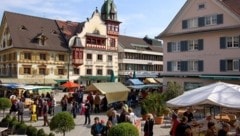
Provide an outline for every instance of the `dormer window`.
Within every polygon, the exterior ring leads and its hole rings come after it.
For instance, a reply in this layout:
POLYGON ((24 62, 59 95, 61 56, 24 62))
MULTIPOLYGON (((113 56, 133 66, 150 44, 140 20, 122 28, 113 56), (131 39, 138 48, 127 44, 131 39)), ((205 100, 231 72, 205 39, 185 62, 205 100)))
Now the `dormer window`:
POLYGON ((27 30, 27 28, 23 25, 22 25, 18 28, 21 30, 27 30))
POLYGON ((35 38, 37 39, 40 46, 42 46, 46 45, 46 41, 48 38, 42 33, 40 34, 35 38))
POLYGON ((58 35, 57 31, 53 30, 52 31, 51 33, 56 35, 57 33, 58 35))

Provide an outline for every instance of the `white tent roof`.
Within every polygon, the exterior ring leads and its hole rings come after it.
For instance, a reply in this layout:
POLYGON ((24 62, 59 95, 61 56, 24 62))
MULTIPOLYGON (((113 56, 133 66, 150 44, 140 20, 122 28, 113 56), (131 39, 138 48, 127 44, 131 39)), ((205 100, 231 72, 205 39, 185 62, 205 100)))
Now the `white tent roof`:
POLYGON ((168 101, 167 100, 167 105, 170 107, 181 107, 197 105, 206 104, 216 105, 224 107, 233 108, 240 108, 240 85, 231 84, 222 82, 219 82, 211 84, 205 86, 188 91, 181 95, 175 98, 168 101))

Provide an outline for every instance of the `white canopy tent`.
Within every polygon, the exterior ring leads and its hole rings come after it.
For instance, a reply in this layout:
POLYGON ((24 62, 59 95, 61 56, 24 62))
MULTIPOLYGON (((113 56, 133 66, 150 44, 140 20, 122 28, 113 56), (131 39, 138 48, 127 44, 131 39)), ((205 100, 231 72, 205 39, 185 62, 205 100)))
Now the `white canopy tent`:
POLYGON ((214 105, 224 107, 231 108, 235 108, 240 109, 240 85, 231 84, 222 82, 219 82, 211 84, 201 87, 185 92, 181 95, 175 98, 168 101, 167 100, 167 105, 170 107, 182 107, 199 105, 206 104, 214 105))

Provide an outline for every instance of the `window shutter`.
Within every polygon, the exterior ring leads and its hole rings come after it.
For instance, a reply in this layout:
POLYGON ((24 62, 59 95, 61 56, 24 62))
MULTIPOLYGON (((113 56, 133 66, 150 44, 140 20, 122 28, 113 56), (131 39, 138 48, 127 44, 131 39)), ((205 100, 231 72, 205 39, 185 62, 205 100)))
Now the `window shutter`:
POLYGON ((198 70, 199 72, 203 72, 203 67, 204 65, 202 60, 198 61, 198 70))
POLYGON ((226 47, 226 38, 224 37, 220 37, 220 49, 225 49, 226 47))
POLYGON ((167 45, 167 52, 172 52, 172 42, 168 42, 167 45))
POLYGON ((199 45, 198 50, 203 50, 204 49, 203 44, 203 39, 199 39, 198 42, 198 47, 199 45))
POLYGON ((205 17, 199 17, 198 20, 198 26, 201 27, 205 26, 205 17))
POLYGON ((180 43, 180 47, 181 51, 187 51, 188 47, 187 49, 187 41, 181 41, 180 43))
POLYGON ((240 70, 240 59, 239 61, 239 72, 240 70))
POLYGON ((221 72, 226 71, 226 61, 224 60, 220 60, 220 70, 221 72))
POLYGON ((217 24, 223 24, 223 14, 218 14, 217 17, 217 24))
POLYGON ((181 71, 185 71, 184 72, 188 71, 188 62, 186 61, 181 61, 181 71))
POLYGON ((172 64, 169 60, 167 63, 167 71, 172 71, 172 65, 170 64, 172 64))
POLYGON ((187 29, 187 20, 183 20, 182 23, 182 29, 187 29))

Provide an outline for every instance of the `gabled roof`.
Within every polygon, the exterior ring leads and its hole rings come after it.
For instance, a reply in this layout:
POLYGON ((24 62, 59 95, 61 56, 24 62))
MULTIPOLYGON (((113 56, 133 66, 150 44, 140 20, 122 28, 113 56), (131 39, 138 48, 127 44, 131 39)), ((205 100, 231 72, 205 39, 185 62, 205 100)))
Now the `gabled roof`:
POLYGON ((49 19, 31 16, 15 13, 9 12, 5 11, 7 12, 4 12, 4 17, 9 28, 10 34, 12 39, 13 47, 17 48, 30 49, 44 50, 59 51, 66 51, 68 50, 67 45, 67 43, 59 30, 58 25, 57 27, 56 21, 49 19), (36 36, 40 34, 46 36, 46 44, 42 46, 40 46, 38 42, 36 40, 36 36))
MULTIPOLYGON (((229 10, 236 15, 240 17, 240 0, 215 0, 218 1, 220 3, 229 10)), ((173 24, 177 18, 178 17, 179 17, 182 12, 185 8, 186 7, 188 6, 191 1, 192 0, 187 0, 180 10, 179 11, 175 16, 171 22, 169 24, 165 30, 155 37, 155 38, 160 39, 158 38, 164 37, 167 31, 173 24)), ((239 25, 235 25, 237 26, 227 27, 226 28, 226 29, 230 28, 231 29, 234 27, 239 27, 239 25)), ((219 29, 218 27, 217 29, 219 29)))
POLYGON ((240 0, 221 0, 223 1, 219 1, 233 12, 237 14, 239 17, 240 15, 240 0))
POLYGON ((57 24, 59 27, 61 31, 64 35, 67 40, 71 39, 70 38, 78 33, 82 32, 82 30, 84 26, 85 22, 81 22, 81 23, 78 22, 64 21, 57 20, 57 22, 56 20, 57 24))
POLYGON ((140 46, 141 50, 153 51, 162 52, 162 47, 159 45, 161 45, 160 41, 156 42, 155 40, 154 42, 152 41, 156 39, 150 39, 146 37, 144 38, 131 37, 129 36, 119 35, 119 45, 126 49, 137 49, 138 46, 139 48, 140 46))

